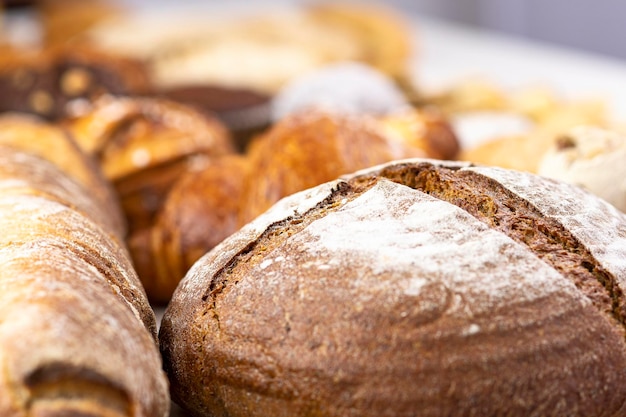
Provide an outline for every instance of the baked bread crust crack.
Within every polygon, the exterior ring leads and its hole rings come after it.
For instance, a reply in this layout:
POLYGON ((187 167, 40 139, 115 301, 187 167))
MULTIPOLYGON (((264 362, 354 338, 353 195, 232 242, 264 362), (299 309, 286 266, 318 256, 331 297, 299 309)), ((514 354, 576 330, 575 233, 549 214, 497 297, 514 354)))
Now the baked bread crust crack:
POLYGON ((251 415, 379 416, 532 415, 621 415, 626 394, 620 382, 626 375, 626 343, 622 321, 622 260, 626 241, 626 218, 605 203, 573 187, 521 173, 424 160, 412 160, 375 167, 284 199, 198 261, 181 283, 165 315, 159 339, 176 401, 199 414, 238 416, 251 415), (517 188, 515 184, 534 185, 526 194, 517 188), (604 231, 589 231, 595 224, 604 231))

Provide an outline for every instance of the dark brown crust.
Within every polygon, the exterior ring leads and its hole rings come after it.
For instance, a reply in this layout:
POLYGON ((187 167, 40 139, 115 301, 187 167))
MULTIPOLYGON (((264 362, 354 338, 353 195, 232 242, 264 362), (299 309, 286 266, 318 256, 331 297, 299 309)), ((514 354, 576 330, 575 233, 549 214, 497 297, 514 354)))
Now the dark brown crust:
MULTIPOLYGON (((482 174, 428 162, 391 165, 353 178, 308 211, 269 213, 219 246, 194 267, 179 287, 165 315, 159 336, 175 399, 198 415, 248 416, 263 415, 358 416, 456 416, 477 415, 540 416, 546 415, 617 416, 626 412, 626 391, 620 382, 626 375, 626 347, 622 315, 623 296, 618 284, 626 278, 611 275, 565 227, 536 211, 536 207, 482 174), (333 228, 328 219, 354 218, 367 224, 400 229, 399 239, 411 230, 449 240, 451 249, 464 242, 464 231, 444 235, 446 228, 464 225, 485 248, 466 253, 461 245, 453 258, 433 252, 430 261, 416 254, 414 270, 401 269, 392 262, 382 267, 356 249, 367 242, 349 246, 352 256, 333 244, 323 245, 317 239, 335 240, 334 230, 360 231, 344 223, 333 228), (430 207, 435 200, 439 209, 456 213, 440 221, 405 217, 413 208, 430 207), (409 187, 423 188, 434 196, 458 204, 474 216, 413 190, 388 183, 387 177, 409 187), (410 276, 420 285, 408 299, 395 290, 410 276), (477 282, 492 276, 503 281, 489 281, 494 288, 460 284, 475 271, 477 282), (438 281, 451 272, 451 265, 457 265, 453 288, 438 281), (501 288, 507 303, 494 301, 501 288), (490 239, 505 239, 498 249, 490 239), (536 287, 522 287, 517 282, 533 282, 536 287), (388 207, 375 205, 394 197, 388 207), (361 201, 374 201, 374 205, 359 206, 361 201), (489 255, 489 262, 474 261, 489 255), (421 203, 403 205, 412 199, 421 203), (544 294, 528 298, 527 293, 544 294)), ((385 255, 406 266, 407 249, 400 242, 395 250, 380 246, 385 255)), ((590 211, 597 200, 585 194, 590 211)), ((624 231, 625 218, 614 215, 624 231)), ((305 196, 293 196, 290 201, 304 201, 305 196)), ((558 192, 547 180, 541 185, 558 192)), ((370 236, 374 242, 384 236, 370 236)))
MULTIPOLYGON (((165 315, 160 334, 166 369, 170 376, 173 394, 181 404, 199 414, 229 415, 396 416, 491 415, 530 416, 553 415, 621 415, 626 409, 626 390, 617 382, 626 376, 626 348, 622 306, 624 297, 618 284, 625 278, 613 276, 566 228, 493 179, 473 171, 423 162, 393 165, 352 178, 307 212, 296 212, 266 226, 259 235, 236 234, 194 267, 175 295, 165 315), (491 294, 465 305, 463 299, 476 296, 433 284, 420 289, 419 298, 404 299, 383 285, 401 271, 373 274, 375 266, 353 259, 341 252, 320 252, 312 228, 379 189, 384 190, 377 199, 395 191, 410 198, 412 192, 386 185, 387 178, 457 205, 489 226, 476 229, 507 235, 529 254, 527 275, 550 269, 550 280, 572 282, 571 289, 550 294, 552 282, 532 277, 546 295, 527 300, 523 294, 536 288, 507 289, 517 294, 506 304, 496 304, 477 314, 491 294), (460 305, 467 307, 469 317, 448 315, 460 305), (354 284, 346 278, 356 274, 354 284), (368 299, 367 307, 356 307, 368 299)), ((487 277, 510 263, 525 265, 503 248, 478 270, 487 277)), ((459 254, 460 266, 483 254, 459 254)), ((388 214, 402 223, 411 221, 402 214, 388 214)), ((404 214, 403 205, 389 208, 404 214)), ((493 250, 485 240, 485 254, 493 250)), ((363 217, 365 223, 378 219, 363 217)))
POLYGON ((587 296, 600 311, 610 316, 623 327, 626 327, 626 299, 614 276, 607 272, 583 245, 562 226, 555 221, 545 217, 527 202, 504 187, 496 181, 471 171, 462 171, 435 166, 430 163, 409 167, 396 166, 380 172, 380 176, 421 191, 461 208, 494 229, 525 245, 541 259, 553 266, 556 270, 573 281, 576 286, 587 296))
POLYGON ((262 235, 234 257, 230 263, 213 276, 206 292, 202 297, 202 301, 212 300, 218 297, 228 284, 230 275, 238 276, 243 275, 263 260, 262 256, 256 256, 260 253, 268 252, 284 243, 288 238, 302 230, 309 224, 325 215, 329 212, 340 207, 348 201, 356 197, 363 188, 354 188, 343 182, 333 193, 311 210, 301 215, 296 215, 289 217, 283 221, 275 223, 268 227, 262 235))

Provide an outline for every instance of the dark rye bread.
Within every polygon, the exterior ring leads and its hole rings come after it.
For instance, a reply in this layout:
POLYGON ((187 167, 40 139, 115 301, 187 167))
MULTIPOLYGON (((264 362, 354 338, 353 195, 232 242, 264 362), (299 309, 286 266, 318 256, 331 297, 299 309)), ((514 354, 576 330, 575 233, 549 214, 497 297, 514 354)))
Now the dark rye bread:
POLYGON ((575 187, 519 172, 426 160, 413 160, 372 168, 284 199, 198 261, 182 282, 164 316, 159 338, 174 399, 197 416, 546 416, 617 416, 626 414, 626 339, 623 289, 626 284, 626 217, 607 203, 575 187))

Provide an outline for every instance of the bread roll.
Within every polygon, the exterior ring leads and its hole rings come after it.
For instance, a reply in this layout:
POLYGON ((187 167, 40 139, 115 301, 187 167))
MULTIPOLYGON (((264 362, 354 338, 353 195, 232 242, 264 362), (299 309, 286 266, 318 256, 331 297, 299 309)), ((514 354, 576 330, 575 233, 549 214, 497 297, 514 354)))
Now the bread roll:
POLYGON ((566 134, 557 139, 552 147, 542 157, 537 171, 539 175, 574 184, 584 188, 607 201, 623 212, 626 212, 626 166, 624 162, 626 158, 626 135, 614 130, 603 129, 593 126, 586 126, 582 125, 572 129, 566 134))
POLYGON ((156 320, 126 252, 115 240, 115 234, 101 218, 102 209, 86 190, 48 161, 11 147, 0 146, 0 283, 0 341, 0 416, 87 416, 94 417, 167 416, 169 405, 167 381, 162 371, 156 341, 156 320))
POLYGON ((295 114, 274 125, 266 134, 259 137, 251 144, 248 153, 250 168, 254 179, 244 185, 243 197, 240 216, 243 225, 264 211, 281 198, 291 194, 336 178, 340 175, 370 166, 400 158, 426 156, 425 152, 421 149, 390 138, 375 118, 334 114, 322 111, 308 111, 295 114))
POLYGON ((578 188, 525 173, 430 160, 411 160, 369 169, 283 199, 197 262, 178 288, 164 316, 160 333, 161 348, 175 400, 195 415, 271 416, 517 416, 542 415, 593 416, 623 415, 626 396, 625 288, 626 282, 626 216, 607 203, 578 188))
POLYGON ((240 202, 244 183, 247 178, 249 165, 242 155, 229 155, 215 160, 203 170, 187 172, 172 188, 163 206, 156 219, 154 226, 144 233, 135 235, 129 242, 130 250, 138 273, 143 279, 144 285, 153 302, 166 305, 178 283, 193 264, 204 254, 238 229, 240 202))

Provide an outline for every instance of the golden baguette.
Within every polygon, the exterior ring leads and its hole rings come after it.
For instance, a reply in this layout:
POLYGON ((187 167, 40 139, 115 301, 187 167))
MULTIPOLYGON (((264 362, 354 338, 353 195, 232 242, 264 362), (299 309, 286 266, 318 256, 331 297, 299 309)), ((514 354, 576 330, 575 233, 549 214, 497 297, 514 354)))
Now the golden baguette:
POLYGON ((167 382, 163 374, 156 341, 156 320, 125 249, 119 245, 110 224, 103 220, 105 214, 88 192, 51 162, 12 147, 0 145, 0 307, 0 415, 10 417, 35 416, 144 417, 167 416, 169 405, 167 382))

